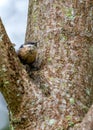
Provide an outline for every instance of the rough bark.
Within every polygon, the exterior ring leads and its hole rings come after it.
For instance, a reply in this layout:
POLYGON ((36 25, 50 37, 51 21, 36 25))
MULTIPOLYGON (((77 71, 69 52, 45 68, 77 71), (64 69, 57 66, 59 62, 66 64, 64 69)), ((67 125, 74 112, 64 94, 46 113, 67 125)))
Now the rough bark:
POLYGON ((14 50, 14 48, 9 39, 7 35, 1 20, 0 18, 0 89, 4 95, 9 105, 11 110, 15 111, 16 115, 18 112, 17 110, 16 112, 16 108, 20 105, 20 100, 21 102, 22 97, 20 96, 23 91, 24 93, 23 88, 22 89, 20 85, 20 90, 21 90, 19 94, 19 98, 17 97, 18 91, 16 87, 16 84, 18 87, 17 80, 18 80, 20 76, 20 72, 19 71, 21 67, 18 67, 18 60, 14 50), (15 81, 16 79, 16 83, 15 81), (16 103, 17 101, 17 105, 16 103))
MULTIPOLYGON (((4 28, 1 22, 0 23, 0 70, 1 75, 0 82, 0 89, 4 95, 8 103, 9 108, 13 114, 12 122, 16 130, 60 130, 67 129, 82 121, 82 120, 92 103, 93 96, 93 41, 93 29, 92 21, 93 13, 93 2, 90 0, 85 1, 71 0, 35 0, 30 0, 29 2, 28 19, 26 35, 26 41, 39 41, 38 51, 38 59, 42 65, 41 66, 40 70, 30 72, 30 80, 27 74, 16 55, 14 49, 11 50, 12 45, 10 41, 6 35, 4 28)), ((85 126, 82 124, 86 124, 87 118, 86 120, 87 114, 86 116, 81 124, 79 124, 78 130, 85 126)), ((87 115, 91 115, 91 110, 93 111, 92 107, 87 115)), ((91 124, 90 127, 86 130, 91 130, 91 124)))
MULTIPOLYGON (((93 31, 92 16, 93 18, 93 1, 89 0, 85 1, 71 0, 61 1, 63 0, 44 0, 38 1, 30 0, 29 3, 28 17, 28 21, 26 35, 26 41, 39 41, 39 51, 41 54, 40 59, 42 58, 45 65, 42 69, 40 75, 38 73, 34 76, 34 80, 36 80, 35 77, 40 79, 37 84, 41 88, 48 89, 49 91, 46 97, 42 97, 43 99, 42 103, 44 107, 40 110, 41 114, 43 110, 43 112, 40 116, 36 118, 37 125, 35 129, 43 129, 47 130, 49 129, 54 130, 61 129, 65 128, 66 130, 69 126, 73 126, 76 123, 81 122, 82 119, 90 106, 91 106, 93 97, 93 59, 93 31), (43 116, 43 122, 39 118, 43 116), (50 123, 52 120, 52 124, 50 123)), ((39 103, 38 106, 39 108, 39 103)))
MULTIPOLYGON (((10 119, 11 123, 15 129, 16 130, 26 130, 29 125, 30 120, 28 114, 27 109, 28 111, 28 106, 26 105, 29 101, 28 102, 30 95, 31 97, 31 98, 34 97, 32 93, 29 92, 33 91, 31 89, 31 86, 30 88, 28 87, 33 85, 30 84, 32 84, 30 80, 29 81, 29 77, 25 70, 23 65, 20 62, 14 49, 13 45, 9 39, 6 32, 2 22, 0 18, 0 90, 3 94, 7 102, 10 113, 10 119)), ((32 99, 29 100, 32 102, 32 99)))
POLYGON ((88 112, 85 116, 81 123, 75 125, 74 128, 70 128, 69 130, 93 130, 93 105, 92 105, 88 112))

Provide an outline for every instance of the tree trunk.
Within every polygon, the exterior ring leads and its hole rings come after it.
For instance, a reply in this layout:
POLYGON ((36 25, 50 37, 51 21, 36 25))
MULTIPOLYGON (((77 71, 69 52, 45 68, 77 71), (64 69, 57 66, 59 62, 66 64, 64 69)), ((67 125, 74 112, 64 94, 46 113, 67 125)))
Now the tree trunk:
MULTIPOLYGON (((30 0, 29 2, 28 19, 26 35, 26 41, 39 41, 39 59, 42 58, 45 65, 41 70, 41 73, 36 75, 36 79, 37 78, 41 79, 37 83, 40 88, 44 89, 43 93, 47 94, 47 97, 43 97, 43 107, 42 109, 44 113, 37 117, 37 129, 58 129, 67 128, 74 125, 76 123, 80 122, 85 114, 92 103, 93 96, 93 77, 92 79, 93 73, 93 42, 92 44, 93 36, 93 26, 92 22, 93 12, 93 3, 91 0, 85 1, 80 1, 76 0, 74 1, 70 0, 64 1, 61 0, 57 1, 55 0, 51 1, 47 0, 39 1, 30 0), (40 116, 44 116, 43 117, 43 121, 40 122, 39 120, 40 116), (49 91, 45 92, 47 88, 49 91), (51 125, 50 124, 50 122, 54 123, 51 125)), ((38 81, 36 80, 34 74, 34 80, 38 81)))
POLYGON ((27 120, 24 119, 28 117, 27 116, 25 109, 23 109, 28 99, 27 95, 27 91, 25 90, 29 89, 29 84, 30 84, 28 75, 27 74, 23 66, 20 62, 18 58, 16 53, 15 52, 13 45, 10 41, 6 33, 5 29, 1 20, 0 18, 0 90, 3 94, 7 102, 10 113, 10 117, 11 123, 15 128, 17 130, 23 130, 25 124, 28 124, 27 120))
MULTIPOLYGON (((93 11, 93 2, 90 0, 85 1, 71 0, 63 1, 65 0, 45 0, 39 1, 35 0, 30 0, 29 3, 28 18, 26 36, 26 41, 33 41, 39 42, 38 47, 38 53, 37 64, 41 64, 41 68, 36 71, 30 72, 30 79, 23 67, 20 63, 18 59, 12 46, 9 39, 5 36, 6 34, 4 29, 2 23, 0 23, 0 51, 1 55, 0 60, 0 71, 2 78, 0 78, 0 89, 4 95, 8 103, 9 108, 13 114, 12 124, 13 124, 16 130, 60 130, 67 129, 74 126, 75 124, 80 123, 88 110, 92 103, 93 95, 93 42, 93 27, 92 23, 93 11)), ((79 126, 78 130, 82 128, 84 122, 85 124, 86 116, 83 121, 79 126)), ((84 125, 85 130, 90 130, 92 128, 86 129, 84 125)), ((89 110, 89 114, 91 113, 89 110)))

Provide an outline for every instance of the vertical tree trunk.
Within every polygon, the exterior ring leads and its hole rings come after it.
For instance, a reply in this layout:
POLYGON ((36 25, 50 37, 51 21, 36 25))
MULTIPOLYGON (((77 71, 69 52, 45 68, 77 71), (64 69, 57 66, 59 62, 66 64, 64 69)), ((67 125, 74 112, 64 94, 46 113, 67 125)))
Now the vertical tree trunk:
MULTIPOLYGON (((80 122, 88 109, 92 102, 93 96, 92 97, 93 91, 93 41, 93 24, 92 20, 93 16, 93 2, 90 0, 86 1, 70 0, 65 1, 59 0, 58 1, 54 0, 50 1, 51 0, 46 0, 38 1, 30 0, 29 2, 28 19, 26 35, 26 41, 39 41, 39 59, 43 58, 45 65, 34 77, 35 81, 42 90, 43 95, 44 94, 48 96, 42 96, 42 104, 41 115, 36 117, 36 125, 37 123, 36 129, 47 129, 45 130, 52 129, 62 129, 62 128, 74 125, 74 123, 80 122), (36 79, 39 78, 39 81, 36 79), (42 119, 40 122, 40 118, 42 119)), ((38 103, 37 108, 38 110, 39 105, 38 103)))

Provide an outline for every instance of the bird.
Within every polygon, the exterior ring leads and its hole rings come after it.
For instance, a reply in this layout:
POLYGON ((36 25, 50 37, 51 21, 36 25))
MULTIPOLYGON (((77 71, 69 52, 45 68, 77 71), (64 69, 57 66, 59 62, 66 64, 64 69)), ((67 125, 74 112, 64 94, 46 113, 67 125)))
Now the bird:
POLYGON ((17 54, 21 62, 24 64, 32 65, 36 60, 37 54, 37 42, 26 42, 25 44, 21 45, 17 52, 17 54))

